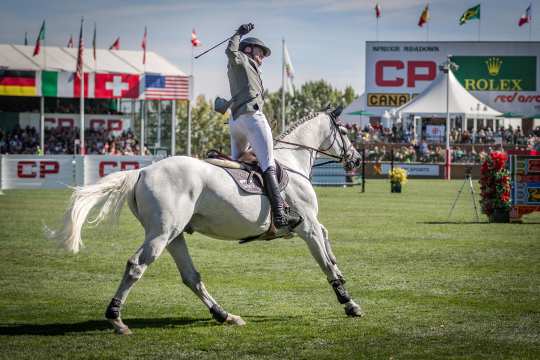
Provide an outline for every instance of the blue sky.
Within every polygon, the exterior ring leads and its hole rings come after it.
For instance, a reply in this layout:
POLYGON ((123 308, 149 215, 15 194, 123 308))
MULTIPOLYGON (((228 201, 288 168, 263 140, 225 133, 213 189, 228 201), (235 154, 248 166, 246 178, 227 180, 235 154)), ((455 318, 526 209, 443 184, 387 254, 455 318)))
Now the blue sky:
MULTIPOLYGON (((77 37, 81 15, 85 17, 85 43, 90 45, 94 21, 97 25, 98 47, 107 48, 120 35, 123 49, 139 50, 145 24, 148 26, 148 47, 166 58, 185 72, 190 72, 191 56, 190 37, 192 28, 196 29, 204 47, 196 49, 197 53, 231 35, 240 24, 250 22, 255 23, 255 29, 250 35, 263 39, 273 49, 273 55, 263 65, 264 86, 273 91, 281 86, 281 38, 285 38, 293 66, 296 72, 295 83, 300 84, 310 80, 324 79, 340 89, 350 85, 360 94, 364 88, 365 42, 376 39, 376 23, 374 13, 375 0, 343 0, 339 1, 319 0, 235 0, 227 1, 113 0, 73 1, 47 0, 3 0, 0 15, 0 43, 23 43, 25 30, 29 33, 29 41, 33 44, 42 20, 47 20, 47 45, 65 46, 71 33, 77 37)), ((517 21, 531 1, 527 0, 434 0, 429 2, 431 18, 429 25, 430 40, 477 40, 478 28, 475 21, 459 27, 458 19, 466 9, 481 2, 481 40, 528 40, 528 26, 518 28, 517 21)), ((379 40, 425 40, 427 32, 416 25, 426 0, 379 0, 383 15, 379 21, 379 40)), ((226 73, 226 59, 223 46, 195 61, 195 92, 206 96, 229 95, 226 73)), ((540 0, 533 0, 532 40, 540 41, 540 0)))

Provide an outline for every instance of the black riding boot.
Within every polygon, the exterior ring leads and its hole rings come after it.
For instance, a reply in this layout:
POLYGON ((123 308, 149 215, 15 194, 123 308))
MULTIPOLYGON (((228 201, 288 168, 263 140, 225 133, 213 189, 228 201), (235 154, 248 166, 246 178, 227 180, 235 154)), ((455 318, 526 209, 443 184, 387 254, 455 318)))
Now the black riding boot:
POLYGON ((271 166, 263 173, 265 186, 270 203, 273 215, 274 223, 277 229, 288 227, 292 229, 298 225, 302 221, 302 217, 290 213, 286 213, 284 206, 284 202, 281 196, 277 179, 275 167, 271 166))

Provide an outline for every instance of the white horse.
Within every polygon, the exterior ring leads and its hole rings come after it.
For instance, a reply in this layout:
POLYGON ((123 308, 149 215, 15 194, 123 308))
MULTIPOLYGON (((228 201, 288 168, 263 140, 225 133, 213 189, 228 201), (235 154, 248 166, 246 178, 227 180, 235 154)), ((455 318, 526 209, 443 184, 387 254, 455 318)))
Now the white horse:
MULTIPOLYGON (((75 188, 60 231, 49 231, 49 237, 56 237, 67 250, 77 253, 82 246, 81 229, 93 208, 99 208, 98 217, 88 222, 97 223, 106 218, 117 218, 123 203, 127 201, 132 212, 146 230, 143 244, 128 261, 123 278, 105 314, 118 334, 130 334, 131 330, 121 321, 120 308, 125 302, 130 290, 151 263, 167 249, 175 261, 183 282, 195 293, 208 308, 216 321, 227 324, 244 325, 242 317, 225 312, 206 289, 190 257, 183 232, 188 229, 217 239, 238 240, 264 233, 270 226, 270 205, 266 196, 245 194, 223 169, 200 160, 183 156, 177 156, 162 160, 143 169, 118 172, 107 176, 95 184, 75 188)), ((351 299, 344 286, 344 280, 331 249, 326 228, 317 220, 318 206, 316 195, 309 178, 317 154, 322 153, 335 158, 349 167, 358 165, 360 156, 336 122, 334 113, 317 113, 298 121, 276 139, 275 156, 278 161, 285 165, 289 174, 289 182, 284 192, 284 197, 291 208, 303 217, 303 222, 294 229, 295 233, 305 240, 312 255, 326 275, 347 315, 352 316, 363 316, 362 309, 351 299)))

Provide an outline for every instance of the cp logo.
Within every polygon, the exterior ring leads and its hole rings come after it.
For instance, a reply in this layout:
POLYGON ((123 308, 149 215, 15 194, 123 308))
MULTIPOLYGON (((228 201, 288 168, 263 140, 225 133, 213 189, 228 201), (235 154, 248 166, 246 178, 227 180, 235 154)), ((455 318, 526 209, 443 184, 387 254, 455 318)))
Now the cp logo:
POLYGON ((56 161, 47 161, 45 160, 41 161, 37 161, 30 160, 26 161, 18 161, 17 166, 17 178, 44 178, 50 174, 58 174, 60 169, 60 164, 56 161))
POLYGON ((120 170, 120 171, 127 170, 140 169, 140 164, 136 161, 101 161, 99 164, 99 177, 103 177, 115 171, 120 170))

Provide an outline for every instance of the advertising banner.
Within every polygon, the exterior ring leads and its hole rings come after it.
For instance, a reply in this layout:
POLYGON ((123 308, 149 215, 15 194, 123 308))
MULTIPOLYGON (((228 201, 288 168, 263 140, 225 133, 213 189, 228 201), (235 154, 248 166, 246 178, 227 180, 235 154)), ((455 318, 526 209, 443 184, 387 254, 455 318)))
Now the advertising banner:
POLYGON ((69 185, 74 185, 74 157, 69 155, 42 156, 32 155, 4 155, 2 158, 2 169, 1 173, 2 189, 41 189, 46 188, 51 189, 60 188, 64 188, 69 185))
POLYGON ((126 170, 138 169, 149 165, 158 160, 151 156, 115 156, 93 155, 84 156, 84 185, 93 184, 103 177, 114 172, 126 170))
MULTIPOLYGON (((123 115, 103 115, 85 114, 85 128, 96 130, 103 129, 108 131, 117 137, 124 131, 131 129, 131 121, 129 116, 123 115)), ((80 114, 54 113, 46 113, 44 121, 45 123, 45 128, 68 127, 68 128, 79 127, 80 121, 80 114)), ((36 113, 19 113, 19 127, 24 128, 27 126, 33 127, 39 130, 40 118, 40 114, 36 113)))
MULTIPOLYGON (((540 113, 540 60, 540 42, 421 42, 385 42, 366 42, 366 79, 365 87, 367 111, 381 116, 385 111, 402 105, 425 90, 437 76, 439 72, 439 65, 446 61, 449 54, 459 67, 454 73, 459 82, 481 102, 501 112, 512 112, 527 115, 540 113)), ((481 112, 471 108, 471 112, 482 118, 481 112)))
MULTIPOLYGON (((408 177, 424 176, 427 177, 439 177, 439 165, 427 164, 422 164, 400 163, 394 164, 394 168, 398 167, 406 170, 408 177)), ((389 163, 383 163, 381 166, 382 174, 387 175, 391 167, 389 163)))

